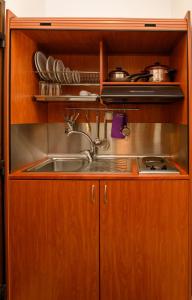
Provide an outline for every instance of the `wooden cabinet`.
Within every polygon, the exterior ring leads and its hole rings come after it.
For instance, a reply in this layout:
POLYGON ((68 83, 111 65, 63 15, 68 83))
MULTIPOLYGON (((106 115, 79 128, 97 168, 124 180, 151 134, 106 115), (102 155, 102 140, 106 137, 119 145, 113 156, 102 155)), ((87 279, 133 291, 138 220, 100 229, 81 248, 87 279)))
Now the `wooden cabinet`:
POLYGON ((153 180, 108 181, 101 182, 100 213, 100 290, 101 300, 136 300, 140 299, 147 300, 183 300, 188 299, 188 271, 189 264, 188 257, 189 253, 188 246, 188 181, 153 180))
MULTIPOLYGON (((138 178, 126 180, 13 180, 9 179, 10 135, 10 125, 62 122, 72 107, 99 109, 106 107, 101 103, 36 103, 33 96, 39 93, 39 78, 36 71, 33 58, 36 51, 41 51, 63 61, 66 67, 86 72, 91 71, 100 73, 99 85, 86 87, 87 91, 100 94, 104 86, 116 86, 115 82, 108 82, 108 73, 119 65, 131 73, 141 72, 145 67, 158 61, 177 70, 174 84, 181 86, 185 99, 179 103, 163 104, 134 104, 135 111, 129 111, 128 120, 132 123, 166 123, 183 124, 191 128, 190 113, 191 108, 190 101, 191 92, 189 83, 191 62, 189 21, 184 20, 74 19, 50 19, 47 24, 44 19, 18 18, 8 12, 5 70, 5 101, 4 106, 5 124, 4 128, 6 165, 5 169, 7 198, 6 203, 6 227, 8 300, 99 300, 174 300, 189 300, 189 235, 189 205, 187 180, 151 180, 138 178)), ((83 86, 64 85, 66 94, 77 95, 83 86)), ((90 122, 95 122, 96 110, 90 113, 90 122)), ((87 122, 86 118, 81 115, 77 122, 87 122)), ((125 108, 133 108, 132 104, 126 103, 125 108)), ((143 82, 133 84, 143 86, 143 82)), ((126 81, 122 85, 129 85, 126 81)))
MULTIPOLYGON (((69 85, 63 84, 61 93, 68 95, 78 95, 81 90, 85 89, 93 93, 100 94, 105 86, 114 86, 118 83, 108 82, 108 73, 119 65, 131 74, 142 72, 148 66, 158 62, 164 65, 168 65, 177 70, 173 83, 180 86, 184 95, 184 100, 174 104, 150 103, 145 104, 138 102, 136 106, 141 110, 129 112, 129 122, 156 122, 188 124, 188 71, 189 67, 188 54, 188 30, 186 20, 151 20, 152 28, 143 20, 134 20, 127 19, 123 20, 111 19, 91 19, 87 20, 73 19, 50 19, 48 23, 41 19, 22 19, 15 17, 10 17, 8 24, 9 28, 7 44, 12 46, 7 49, 7 57, 11 60, 6 63, 6 69, 10 77, 10 86, 6 86, 7 93, 10 97, 11 107, 9 109, 11 124, 58 122, 63 122, 63 109, 72 105, 78 107, 79 103, 73 104, 64 102, 54 103, 38 103, 33 99, 39 99, 39 83, 40 79, 37 73, 34 62, 34 52, 43 51, 47 57, 51 55, 56 59, 61 59, 66 67, 83 72, 96 72, 101 75, 98 85, 69 85)), ((120 82, 126 86, 135 84, 143 87, 143 82, 120 82)), ((89 108, 99 106, 99 103, 82 103, 89 108)), ((129 99, 126 103, 127 108, 133 107, 129 99)), ((164 84, 172 85, 172 81, 164 84)), ((161 86, 156 82, 154 86, 161 86)), ((94 115, 91 120, 96 120, 94 115)))
POLYGON ((139 299, 150 300, 188 300, 189 265, 188 208, 188 180, 103 180, 99 181, 85 180, 11 180, 11 199, 8 207, 9 213, 8 249, 9 277, 8 300, 32 300, 36 299, 45 300, 63 299, 78 300, 98 300, 100 295, 100 300, 135 300, 139 299))
POLYGON ((73 300, 94 300, 98 299, 99 287, 99 271, 98 267, 99 255, 99 200, 98 196, 99 186, 98 182, 93 181, 51 180, 17 180, 11 182, 11 197, 9 205, 9 232, 8 251, 9 255, 8 260, 9 268, 8 299, 21 300, 33 300, 37 299, 42 300, 68 299, 73 300))

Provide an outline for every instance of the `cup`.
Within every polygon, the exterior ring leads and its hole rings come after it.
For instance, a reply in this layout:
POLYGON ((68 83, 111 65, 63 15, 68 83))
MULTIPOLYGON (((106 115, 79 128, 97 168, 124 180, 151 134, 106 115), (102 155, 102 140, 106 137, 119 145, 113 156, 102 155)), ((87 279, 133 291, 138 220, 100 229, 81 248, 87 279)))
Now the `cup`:
POLYGON ((39 84, 39 89, 40 95, 47 95, 48 93, 48 86, 47 82, 43 81, 40 81, 39 84))

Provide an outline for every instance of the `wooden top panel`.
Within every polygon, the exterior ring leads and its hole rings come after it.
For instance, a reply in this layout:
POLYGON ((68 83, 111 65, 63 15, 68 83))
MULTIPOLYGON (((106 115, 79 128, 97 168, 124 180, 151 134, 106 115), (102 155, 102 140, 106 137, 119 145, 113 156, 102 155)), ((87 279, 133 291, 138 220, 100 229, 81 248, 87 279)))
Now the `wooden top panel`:
POLYGON ((102 30, 92 30, 94 31, 86 30, 56 30, 52 29, 46 30, 45 29, 35 30, 27 29, 29 30, 20 30, 26 35, 37 43, 39 49, 43 50, 51 54, 99 54, 99 44, 102 39, 106 47, 107 55, 118 54, 138 53, 149 54, 169 54, 177 43, 186 33, 182 31, 128 31, 116 30, 112 31, 102 30))
POLYGON ((187 23, 186 19, 136 19, 128 18, 130 19, 124 18, 13 18, 11 22, 11 28, 41 28, 42 26, 46 28, 50 28, 50 24, 52 28, 65 29, 65 28, 72 29, 76 28, 80 29, 110 29, 114 30, 115 29, 132 30, 136 29, 147 30, 187 30, 187 23))

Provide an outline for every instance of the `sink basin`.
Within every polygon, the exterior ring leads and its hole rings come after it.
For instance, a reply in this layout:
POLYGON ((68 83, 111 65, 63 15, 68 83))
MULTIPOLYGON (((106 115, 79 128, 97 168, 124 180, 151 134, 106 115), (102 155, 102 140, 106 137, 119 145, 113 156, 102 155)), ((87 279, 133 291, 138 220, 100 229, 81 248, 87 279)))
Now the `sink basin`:
POLYGON ((25 172, 72 172, 79 173, 77 172, 86 173, 119 173, 126 172, 131 173, 131 159, 122 157, 104 157, 97 157, 91 162, 88 161, 86 157, 69 157, 55 158, 51 158, 42 163, 30 168, 26 169, 25 172))
POLYGON ((97 158, 92 161, 86 168, 86 172, 103 172, 112 173, 127 172, 131 172, 131 159, 125 158, 108 158, 104 157, 106 158, 97 158))
POLYGON ((53 158, 46 160, 46 161, 35 166, 26 170, 28 172, 81 172, 81 170, 85 168, 89 163, 89 161, 85 158, 53 158))

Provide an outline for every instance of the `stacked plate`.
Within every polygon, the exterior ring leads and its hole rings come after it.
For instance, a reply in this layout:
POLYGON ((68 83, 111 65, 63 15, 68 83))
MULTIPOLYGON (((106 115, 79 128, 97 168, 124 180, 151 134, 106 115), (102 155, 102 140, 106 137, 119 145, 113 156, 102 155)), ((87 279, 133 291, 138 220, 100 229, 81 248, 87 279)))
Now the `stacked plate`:
POLYGON ((80 72, 76 70, 70 70, 70 68, 69 67, 65 67, 62 61, 63 60, 55 59, 54 57, 50 56, 47 58, 42 52, 38 51, 37 51, 34 56, 34 60, 36 69, 39 75, 42 80, 60 83, 65 84, 79 84, 81 80, 80 77, 80 72))
POLYGON ((36 69, 41 79, 45 80, 49 80, 49 79, 46 69, 47 58, 46 57, 42 52, 38 51, 37 51, 34 56, 34 60, 36 69))

